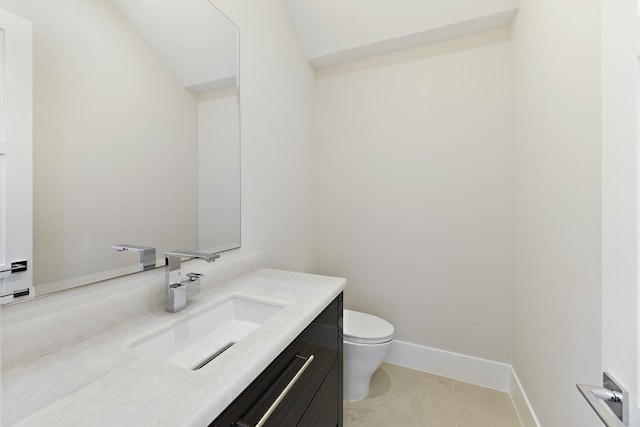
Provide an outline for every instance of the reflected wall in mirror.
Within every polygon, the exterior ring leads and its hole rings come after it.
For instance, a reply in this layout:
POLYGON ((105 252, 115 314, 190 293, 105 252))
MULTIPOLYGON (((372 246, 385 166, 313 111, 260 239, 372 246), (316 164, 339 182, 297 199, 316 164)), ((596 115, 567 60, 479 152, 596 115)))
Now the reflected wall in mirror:
POLYGON ((38 295, 139 271, 138 253, 112 251, 111 245, 126 243, 157 248, 158 265, 164 265, 163 252, 176 249, 219 251, 240 247, 240 159, 238 63, 238 28, 207 0, 0 0, 1 7, 34 23, 34 284, 38 295))

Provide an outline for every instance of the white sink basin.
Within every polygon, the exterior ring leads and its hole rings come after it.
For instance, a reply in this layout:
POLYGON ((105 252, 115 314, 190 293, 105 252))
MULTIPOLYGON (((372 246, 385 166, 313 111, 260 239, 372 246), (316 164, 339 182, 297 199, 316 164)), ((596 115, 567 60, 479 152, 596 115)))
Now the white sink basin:
POLYGON ((188 369, 196 369, 204 363, 210 360, 243 338, 281 310, 283 306, 259 302, 239 297, 234 297, 192 317, 188 318, 149 338, 145 337, 132 344, 134 351, 139 354, 166 361, 188 369))

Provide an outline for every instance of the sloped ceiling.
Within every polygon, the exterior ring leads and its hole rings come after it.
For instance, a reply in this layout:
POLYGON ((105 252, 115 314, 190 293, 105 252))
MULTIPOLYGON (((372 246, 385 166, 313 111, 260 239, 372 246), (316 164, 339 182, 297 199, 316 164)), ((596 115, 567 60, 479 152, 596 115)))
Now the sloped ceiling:
POLYGON ((150 46, 172 71, 183 86, 197 92, 204 92, 225 87, 236 86, 238 63, 238 28, 211 4, 203 0, 182 0, 178 1, 164 0, 112 0, 112 2, 150 46))
POLYGON ((518 11, 518 0, 316 0, 285 0, 290 15, 309 61, 318 68, 368 56, 414 47, 428 43, 469 35, 509 26, 518 11))

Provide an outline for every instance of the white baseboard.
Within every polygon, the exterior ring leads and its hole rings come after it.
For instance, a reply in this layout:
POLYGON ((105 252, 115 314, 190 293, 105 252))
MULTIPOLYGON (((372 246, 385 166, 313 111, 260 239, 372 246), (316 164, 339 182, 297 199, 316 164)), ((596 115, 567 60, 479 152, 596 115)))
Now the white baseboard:
POLYGON ((518 378, 511 365, 419 345, 401 341, 394 340, 385 361, 394 364, 418 370, 501 391, 510 394, 523 427, 541 427, 526 396, 518 378))
POLYGON ((432 348, 401 341, 394 340, 386 360, 387 362, 438 375, 485 387, 509 393, 510 389, 510 378, 511 366, 506 364, 432 348))
POLYGON ((511 386, 509 392, 523 427, 540 427, 540 424, 527 397, 516 373, 512 367, 510 373, 510 382, 511 386))

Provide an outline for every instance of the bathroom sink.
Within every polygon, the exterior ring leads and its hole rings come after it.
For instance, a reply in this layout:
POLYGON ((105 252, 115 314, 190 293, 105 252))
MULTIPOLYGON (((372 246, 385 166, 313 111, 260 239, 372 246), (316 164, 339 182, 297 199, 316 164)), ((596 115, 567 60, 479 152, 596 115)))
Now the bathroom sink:
POLYGON ((174 324, 169 328, 138 340, 131 345, 134 351, 138 354, 169 362, 187 369, 198 369, 208 363, 224 351, 256 329, 281 310, 283 306, 260 302, 240 297, 234 297, 208 309, 203 312, 174 324))

